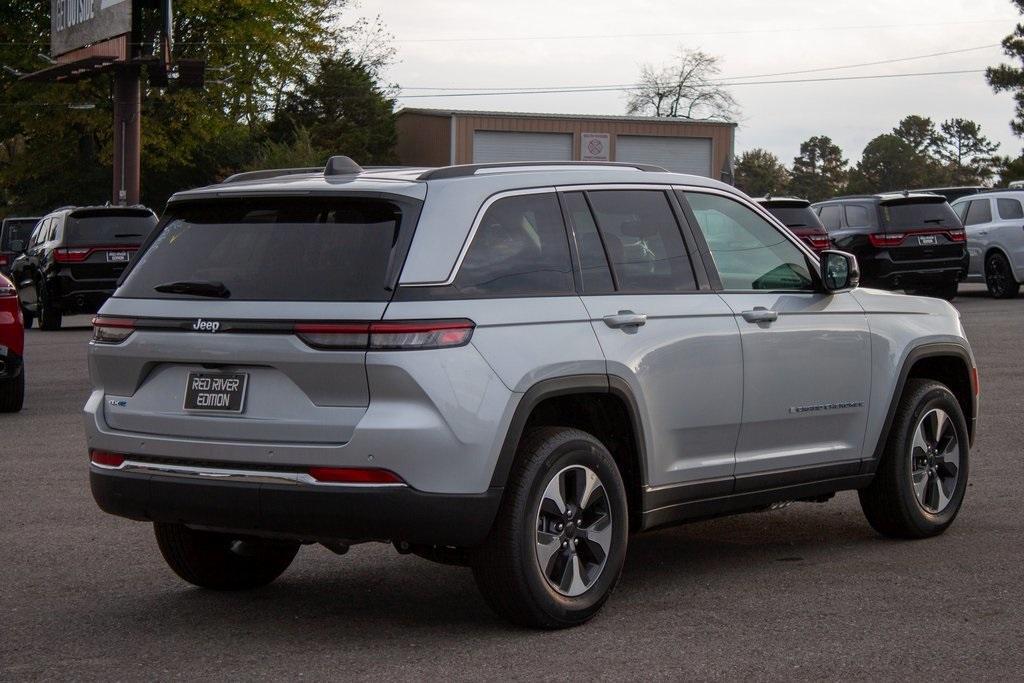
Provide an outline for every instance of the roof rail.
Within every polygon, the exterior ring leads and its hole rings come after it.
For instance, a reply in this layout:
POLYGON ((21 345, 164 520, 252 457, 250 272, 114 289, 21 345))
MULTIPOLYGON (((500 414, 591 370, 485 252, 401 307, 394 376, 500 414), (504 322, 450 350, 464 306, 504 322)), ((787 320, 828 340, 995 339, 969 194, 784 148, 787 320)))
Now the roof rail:
POLYGON ((221 184, 225 184, 253 180, 258 180, 282 176, 309 173, 315 173, 322 170, 316 166, 309 168, 269 169, 236 173, 221 181, 221 184))
POLYGON ((431 180, 474 176, 479 170, 528 167, 562 167, 567 166, 585 168, 605 168, 609 167, 620 168, 627 168, 647 172, 668 172, 667 169, 655 165, 614 162, 570 161, 542 161, 530 162, 503 162, 457 165, 438 168, 429 170, 418 176, 418 180, 431 180))

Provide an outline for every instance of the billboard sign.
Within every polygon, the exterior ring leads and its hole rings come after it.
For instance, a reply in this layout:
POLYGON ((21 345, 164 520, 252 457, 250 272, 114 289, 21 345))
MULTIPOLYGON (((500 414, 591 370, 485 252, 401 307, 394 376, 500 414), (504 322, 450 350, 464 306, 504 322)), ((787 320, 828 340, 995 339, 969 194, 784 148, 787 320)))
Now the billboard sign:
POLYGON ((51 55, 55 57, 96 42, 131 32, 132 0, 51 0, 51 55))
POLYGON ((602 133, 589 133, 585 132, 581 134, 581 148, 580 159, 583 161, 609 161, 610 149, 610 135, 602 133))

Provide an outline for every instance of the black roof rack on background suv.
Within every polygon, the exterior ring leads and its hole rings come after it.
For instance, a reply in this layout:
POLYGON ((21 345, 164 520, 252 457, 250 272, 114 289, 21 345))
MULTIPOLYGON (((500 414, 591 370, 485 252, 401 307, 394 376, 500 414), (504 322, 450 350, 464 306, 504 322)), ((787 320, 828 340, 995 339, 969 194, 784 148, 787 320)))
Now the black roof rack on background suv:
POLYGON ((669 172, 664 168, 653 165, 616 162, 562 161, 538 161, 536 162, 500 162, 459 165, 436 168, 427 171, 418 176, 418 180, 430 180, 474 176, 479 170, 509 168, 530 167, 560 167, 565 166, 586 168, 591 167, 597 168, 604 167, 630 168, 646 172, 669 172))

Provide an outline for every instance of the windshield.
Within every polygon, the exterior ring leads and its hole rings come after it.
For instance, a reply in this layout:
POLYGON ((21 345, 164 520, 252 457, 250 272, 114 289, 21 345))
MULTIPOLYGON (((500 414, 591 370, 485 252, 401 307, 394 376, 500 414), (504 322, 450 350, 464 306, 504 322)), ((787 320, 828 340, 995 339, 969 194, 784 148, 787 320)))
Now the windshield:
POLYGON ((312 199, 306 198, 226 200, 170 208, 161 232, 141 256, 118 291, 118 297, 196 299, 213 296, 235 300, 286 301, 387 301, 390 297, 387 281, 388 266, 401 222, 401 209, 394 203, 377 199, 353 198, 312 199))
POLYGON ((72 214, 67 220, 65 243, 69 246, 84 246, 130 244, 137 245, 143 242, 158 221, 151 212, 122 214, 105 212, 100 214, 72 214))
POLYGON ((884 228, 888 231, 896 231, 908 229, 937 228, 956 229, 962 228, 960 221, 947 202, 943 200, 933 200, 891 203, 884 203, 880 206, 883 224, 884 228))

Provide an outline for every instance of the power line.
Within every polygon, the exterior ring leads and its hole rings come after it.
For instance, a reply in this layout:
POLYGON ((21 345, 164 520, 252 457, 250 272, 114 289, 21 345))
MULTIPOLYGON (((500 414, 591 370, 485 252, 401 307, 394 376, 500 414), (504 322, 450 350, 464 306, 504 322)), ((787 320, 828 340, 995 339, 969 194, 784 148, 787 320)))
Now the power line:
MULTIPOLYGON (((853 76, 838 76, 818 78, 750 81, 724 83, 720 85, 737 86, 780 84, 792 84, 843 81, 883 79, 981 73, 986 69, 964 69, 943 71, 853 76)), ((635 85, 624 86, 606 86, 584 87, 569 89, 562 88, 507 91, 454 92, 434 94, 416 94, 402 96, 402 99, 421 98, 494 96, 499 95, 560 94, 621 91, 638 89, 643 86, 635 85)))
MULTIPOLYGON (((961 49, 868 62, 821 67, 789 71, 728 77, 723 77, 715 81, 725 85, 730 81, 793 75, 882 65, 972 52, 999 47, 999 43, 961 49)), ((606 87, 616 89, 634 87, 635 83, 626 84, 607 84, 603 85, 561 86, 476 87, 470 86, 459 87, 451 86, 432 87, 428 86, 404 86, 399 89, 404 91, 410 90, 463 91, 469 90, 478 91, 521 91, 543 89, 561 89, 570 90, 580 88, 606 87)))
POLYGON ((988 19, 964 21, 920 23, 916 22, 906 22, 891 24, 809 27, 794 27, 767 29, 739 29, 716 31, 702 31, 650 33, 592 34, 533 36, 485 36, 416 38, 394 39, 398 43, 438 43, 461 42, 493 42, 598 39, 642 38, 702 36, 806 32, 865 30, 890 28, 915 29, 930 27, 987 24, 995 23, 1006 24, 1013 20, 1003 19, 988 19))

